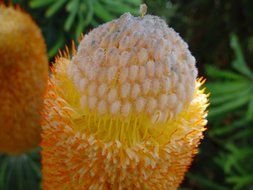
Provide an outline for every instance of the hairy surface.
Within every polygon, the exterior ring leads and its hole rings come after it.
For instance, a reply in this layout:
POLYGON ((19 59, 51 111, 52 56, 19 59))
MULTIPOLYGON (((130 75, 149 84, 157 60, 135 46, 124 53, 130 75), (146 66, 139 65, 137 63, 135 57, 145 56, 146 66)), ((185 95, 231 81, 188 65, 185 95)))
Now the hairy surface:
POLYGON ((41 118, 40 113, 43 106, 43 95, 45 92, 47 79, 48 65, 46 50, 43 38, 39 29, 30 16, 20 10, 15 9, 11 7, 5 7, 4 5, 0 5, 0 152, 11 154, 19 154, 30 150, 36 147, 40 141, 40 134, 41 130, 40 123, 41 118))

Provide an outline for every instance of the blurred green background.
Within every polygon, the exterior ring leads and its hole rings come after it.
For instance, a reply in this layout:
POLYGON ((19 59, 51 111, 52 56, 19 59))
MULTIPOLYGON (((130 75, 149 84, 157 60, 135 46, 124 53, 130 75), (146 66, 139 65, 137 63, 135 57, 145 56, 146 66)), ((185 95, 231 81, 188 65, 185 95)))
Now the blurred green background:
MULTIPOLYGON (((211 95, 211 104, 208 119, 208 130, 205 134, 205 138, 202 142, 199 151, 180 189, 185 190, 253 190, 253 60, 253 0, 180 0, 174 1, 156 0, 38 0, 15 0, 22 8, 31 14, 41 28, 46 41, 50 62, 60 49, 64 49, 65 44, 69 45, 72 39, 77 41, 81 33, 85 34, 98 25, 111 20, 126 12, 138 15, 139 5, 144 1, 148 6, 148 13, 160 16, 183 37, 188 44, 192 53, 196 58, 200 76, 207 78, 207 88, 211 95)), ((9 157, 5 155, 0 155, 0 190, 33 190, 40 189, 40 178, 41 180, 39 149, 31 153, 15 157, 9 157)))

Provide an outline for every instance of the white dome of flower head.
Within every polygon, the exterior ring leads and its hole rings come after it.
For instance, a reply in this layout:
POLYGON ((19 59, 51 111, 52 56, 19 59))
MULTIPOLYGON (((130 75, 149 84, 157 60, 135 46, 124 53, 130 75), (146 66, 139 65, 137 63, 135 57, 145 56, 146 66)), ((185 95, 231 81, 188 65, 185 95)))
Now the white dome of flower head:
POLYGON ((104 114, 109 113, 113 115, 127 116, 133 113, 143 113, 151 117, 153 122, 160 121, 162 122, 177 115, 187 105, 192 101, 194 92, 197 74, 197 70, 195 66, 195 59, 191 54, 186 43, 182 39, 172 28, 169 28, 165 22, 157 16, 147 15, 143 17, 134 17, 130 13, 126 13, 118 19, 102 25, 90 32, 80 43, 77 53, 73 58, 71 64, 68 65, 68 74, 81 94, 80 104, 82 108, 88 109, 99 114, 104 114))

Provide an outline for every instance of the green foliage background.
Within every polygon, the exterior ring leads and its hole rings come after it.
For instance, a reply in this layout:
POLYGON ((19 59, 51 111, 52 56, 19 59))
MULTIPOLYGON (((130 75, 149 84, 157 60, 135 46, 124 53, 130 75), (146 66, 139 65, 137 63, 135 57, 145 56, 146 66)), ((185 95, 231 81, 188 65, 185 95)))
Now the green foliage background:
MULTIPOLYGON (((191 50, 197 61, 197 66, 201 70, 199 75, 207 77, 207 88, 211 93, 211 104, 210 108, 208 130, 200 147, 199 152, 180 190, 253 190, 253 70, 253 0, 190 0, 145 0, 150 14, 159 15, 187 41, 191 50)), ((31 14, 41 28, 47 44, 49 57, 51 62, 59 49, 63 49, 65 44, 69 45, 72 39, 76 41, 82 32, 85 34, 98 25, 116 18, 124 12, 130 12, 137 15, 141 0, 33 0, 29 1, 21 0, 14 0, 13 3, 19 3, 21 7, 31 14)), ((39 149, 31 153, 15 157, 0 154, 0 190, 31 190, 40 189, 40 178, 41 180, 39 149)))

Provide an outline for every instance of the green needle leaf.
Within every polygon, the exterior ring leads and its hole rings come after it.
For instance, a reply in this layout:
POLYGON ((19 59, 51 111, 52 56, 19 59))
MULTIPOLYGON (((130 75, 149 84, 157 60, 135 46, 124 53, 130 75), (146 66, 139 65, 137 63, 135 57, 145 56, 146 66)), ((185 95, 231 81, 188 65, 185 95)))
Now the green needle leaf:
POLYGON ((114 16, 112 15, 106 10, 104 8, 101 4, 96 1, 95 0, 93 4, 94 8, 94 11, 95 15, 101 19, 106 22, 110 21, 114 19, 114 16))
POLYGON ((32 8, 38 8, 46 6, 52 3, 53 2, 55 1, 53 0, 32 0, 31 2, 30 0, 29 6, 32 8))
MULTIPOLYGON (((246 116, 247 120, 253 120, 253 94, 252 92, 251 98, 249 103, 247 113, 246 111, 246 116)), ((252 91, 253 93, 253 90, 252 91)))
POLYGON ((239 98, 233 101, 231 101, 221 105, 221 106, 210 109, 210 111, 208 115, 208 117, 213 117, 217 115, 225 113, 229 111, 231 111, 244 105, 249 101, 250 97, 250 94, 249 96, 248 94, 243 97, 237 97, 239 98))
POLYGON ((250 85, 251 84, 246 81, 230 81, 226 82, 215 82, 209 83, 206 85, 208 90, 210 91, 212 96, 216 96, 224 94, 232 93, 240 91, 248 88, 250 85))
POLYGON ((235 73, 231 71, 221 70, 220 70, 213 66, 207 65, 206 67, 206 71, 207 75, 215 79, 219 78, 224 79, 241 80, 246 79, 245 77, 235 73))
POLYGON ((251 93, 251 89, 247 88, 240 90, 239 88, 238 91, 231 93, 226 93, 219 95, 215 96, 211 96, 211 103, 212 107, 214 105, 221 104, 225 102, 230 101, 234 99, 238 99, 238 97, 242 97, 251 93))
POLYGON ((67 0, 56 0, 54 4, 51 6, 50 7, 46 12, 46 14, 45 14, 47 18, 48 18, 54 15, 64 4, 67 0))
POLYGON ((233 63, 234 68, 240 72, 241 73, 251 78, 253 77, 253 76, 252 72, 251 72, 249 67, 247 65, 242 52, 239 42, 238 37, 234 34, 232 34, 231 37, 231 46, 234 51, 234 52, 236 56, 236 58, 233 63))

